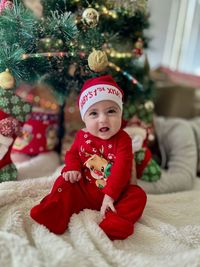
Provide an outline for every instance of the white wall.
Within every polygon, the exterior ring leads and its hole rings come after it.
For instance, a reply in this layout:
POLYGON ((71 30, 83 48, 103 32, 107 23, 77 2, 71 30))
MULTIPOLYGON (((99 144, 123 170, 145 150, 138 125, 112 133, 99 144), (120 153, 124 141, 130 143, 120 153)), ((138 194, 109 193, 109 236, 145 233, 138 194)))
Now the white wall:
POLYGON ((147 35, 152 39, 150 43, 150 46, 147 52, 150 65, 152 68, 156 68, 156 67, 161 65, 163 57, 165 46, 167 34, 169 20, 171 7, 172 3, 173 0, 148 0, 148 2, 150 13, 150 27, 147 32, 147 35))
POLYGON ((146 34, 152 38, 149 49, 147 52, 150 64, 153 69, 161 65, 176 70, 187 73, 195 74, 199 75, 200 73, 200 0, 148 0, 149 8, 151 17, 150 18, 151 27, 146 34))

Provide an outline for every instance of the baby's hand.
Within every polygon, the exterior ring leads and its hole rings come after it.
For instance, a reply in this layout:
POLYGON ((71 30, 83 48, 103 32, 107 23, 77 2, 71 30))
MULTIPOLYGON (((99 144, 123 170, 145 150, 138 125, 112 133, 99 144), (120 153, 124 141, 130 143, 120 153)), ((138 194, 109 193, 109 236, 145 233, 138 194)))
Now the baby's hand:
POLYGON ((116 213, 116 210, 113 204, 114 203, 114 199, 107 195, 104 196, 104 197, 100 211, 102 219, 103 218, 105 218, 105 215, 106 211, 111 210, 116 213))
POLYGON ((70 182, 73 183, 78 182, 81 178, 81 173, 78 171, 66 171, 68 172, 63 172, 62 175, 65 180, 70 182))

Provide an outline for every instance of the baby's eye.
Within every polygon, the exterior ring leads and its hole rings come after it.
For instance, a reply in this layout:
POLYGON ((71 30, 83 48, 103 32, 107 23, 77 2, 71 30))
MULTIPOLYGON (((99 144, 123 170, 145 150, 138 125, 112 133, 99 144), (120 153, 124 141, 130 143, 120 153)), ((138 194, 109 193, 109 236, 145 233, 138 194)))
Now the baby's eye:
POLYGON ((90 116, 96 116, 97 114, 97 112, 93 111, 94 112, 90 112, 89 115, 90 116))
POLYGON ((110 114, 116 113, 116 110, 114 109, 109 109, 108 112, 110 114))

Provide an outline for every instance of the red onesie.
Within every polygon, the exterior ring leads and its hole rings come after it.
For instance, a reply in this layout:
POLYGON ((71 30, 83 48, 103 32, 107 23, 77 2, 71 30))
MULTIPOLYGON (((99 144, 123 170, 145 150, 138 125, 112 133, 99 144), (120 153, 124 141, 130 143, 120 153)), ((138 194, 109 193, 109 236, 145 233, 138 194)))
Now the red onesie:
POLYGON ((63 177, 59 176, 55 182, 51 191, 39 204, 31 209, 31 217, 39 223, 44 225, 51 231, 57 234, 61 234, 67 229, 70 218, 73 213, 77 213, 86 208, 91 209, 100 210, 104 195, 107 194, 115 200, 114 205, 117 213, 110 211, 106 212, 105 218, 101 221, 100 226, 111 240, 118 239, 124 239, 133 233, 134 224, 142 215, 146 202, 146 194, 138 185, 130 185, 132 163, 133 157, 131 139, 125 131, 121 130, 114 136, 107 140, 103 140, 90 134, 91 133, 80 130, 77 134, 74 142, 70 150, 66 153, 65 160, 66 164, 61 173, 72 170, 76 170, 82 172, 82 179, 78 182, 72 183, 65 181, 63 177))

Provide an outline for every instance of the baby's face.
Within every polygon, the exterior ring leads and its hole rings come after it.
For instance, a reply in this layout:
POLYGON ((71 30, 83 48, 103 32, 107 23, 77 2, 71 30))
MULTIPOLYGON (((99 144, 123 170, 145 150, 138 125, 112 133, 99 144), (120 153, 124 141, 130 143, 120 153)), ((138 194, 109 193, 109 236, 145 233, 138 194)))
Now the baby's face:
POLYGON ((88 132, 89 132, 93 135, 100 138, 104 140, 108 139, 114 135, 119 131, 121 127, 122 117, 122 112, 118 105, 114 102, 109 100, 105 100, 96 103, 89 108, 86 112, 83 120, 84 120, 88 132))

